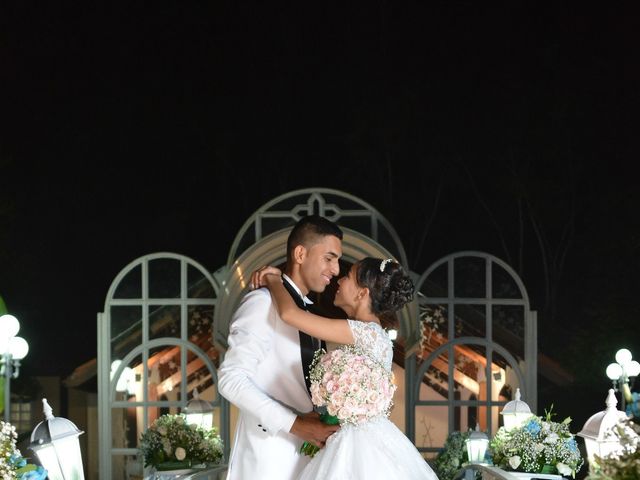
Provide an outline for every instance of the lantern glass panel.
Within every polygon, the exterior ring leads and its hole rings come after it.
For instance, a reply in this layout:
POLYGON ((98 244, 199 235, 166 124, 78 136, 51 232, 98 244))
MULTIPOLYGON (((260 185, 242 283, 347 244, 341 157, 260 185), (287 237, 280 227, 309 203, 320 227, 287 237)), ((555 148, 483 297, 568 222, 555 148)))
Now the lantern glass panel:
POLYGON ((478 438, 480 439, 471 439, 466 441, 467 452, 468 456, 469 462, 474 463, 483 463, 485 460, 485 455, 488 447, 489 439, 478 438))
POLYGON ((517 413, 505 414, 502 415, 505 429, 508 430, 522 426, 532 415, 532 413, 528 413, 516 412, 517 413))
POLYGON ((71 435, 65 438, 54 440, 50 443, 40 448, 36 452, 41 464, 47 471, 49 480, 83 480, 84 476, 79 442, 77 435, 71 435))

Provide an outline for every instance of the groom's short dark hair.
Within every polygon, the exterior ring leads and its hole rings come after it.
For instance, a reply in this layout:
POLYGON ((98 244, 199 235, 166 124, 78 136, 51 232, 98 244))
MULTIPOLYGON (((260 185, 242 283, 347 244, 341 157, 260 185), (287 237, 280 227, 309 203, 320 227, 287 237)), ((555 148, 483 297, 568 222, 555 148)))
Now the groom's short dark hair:
POLYGON ((315 214, 303 217, 295 224, 288 237, 287 242, 287 258, 297 245, 302 245, 308 248, 316 242, 319 238, 330 235, 334 236, 341 240, 343 239, 343 233, 336 223, 324 217, 315 214))

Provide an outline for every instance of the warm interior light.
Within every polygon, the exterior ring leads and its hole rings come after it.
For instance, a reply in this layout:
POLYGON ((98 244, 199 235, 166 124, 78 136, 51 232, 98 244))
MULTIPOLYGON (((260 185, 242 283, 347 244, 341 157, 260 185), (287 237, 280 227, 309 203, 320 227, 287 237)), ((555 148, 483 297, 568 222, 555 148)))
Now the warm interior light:
POLYGON ((135 374, 132 368, 126 366, 122 371, 116 385, 116 391, 121 392, 128 392, 132 389, 130 384, 135 380, 135 374))

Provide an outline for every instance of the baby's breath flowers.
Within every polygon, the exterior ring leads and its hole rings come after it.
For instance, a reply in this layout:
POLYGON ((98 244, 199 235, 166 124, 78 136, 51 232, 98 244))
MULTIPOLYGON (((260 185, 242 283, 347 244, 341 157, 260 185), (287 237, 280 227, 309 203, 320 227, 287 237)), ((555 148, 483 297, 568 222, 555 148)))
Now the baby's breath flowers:
POLYGON ((520 427, 508 430, 501 426, 490 443, 490 448, 494 464, 504 469, 523 472, 557 474, 574 477, 584 463, 574 436, 569 430, 570 416, 558 423, 551 420, 551 410, 543 417, 533 416, 520 427))
POLYGON ((18 436, 14 426, 1 420, 0 423, 0 479, 15 480, 44 480, 48 473, 42 466, 28 463, 26 458, 23 457, 16 445, 18 436))

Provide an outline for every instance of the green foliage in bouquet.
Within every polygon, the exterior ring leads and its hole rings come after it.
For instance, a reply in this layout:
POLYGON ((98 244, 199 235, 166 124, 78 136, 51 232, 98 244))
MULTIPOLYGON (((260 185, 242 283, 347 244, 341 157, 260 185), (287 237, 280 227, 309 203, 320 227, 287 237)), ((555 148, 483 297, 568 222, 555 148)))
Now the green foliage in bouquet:
POLYGON ((596 457, 597 466, 592 468, 586 480, 636 480, 640 479, 640 426, 636 424, 633 421, 629 420, 620 424, 615 427, 616 433, 620 439, 622 447, 622 452, 603 459, 596 457))
MULTIPOLYGON (((457 472, 462 468, 464 464, 468 462, 468 456, 466 446, 466 441, 469 437, 469 432, 452 431, 446 440, 442 450, 438 454, 433 462, 432 466, 439 480, 452 480, 457 472)), ((480 478, 480 472, 476 472, 476 478, 480 478)))
POLYGON ((165 414, 155 420, 151 426, 142 434, 139 450, 144 459, 144 467, 151 466, 161 469, 162 467, 175 468, 191 467, 200 464, 210 465, 219 463, 223 455, 223 443, 215 428, 205 429, 199 426, 187 424, 184 414, 165 414))
POLYGON ((532 416, 521 426, 508 431, 503 426, 499 429, 494 437, 490 442, 490 449, 494 464, 502 469, 507 470, 534 473, 570 475, 574 478, 584 462, 574 436, 568 428, 572 418, 568 417, 561 422, 551 421, 553 405, 544 417, 532 416))

